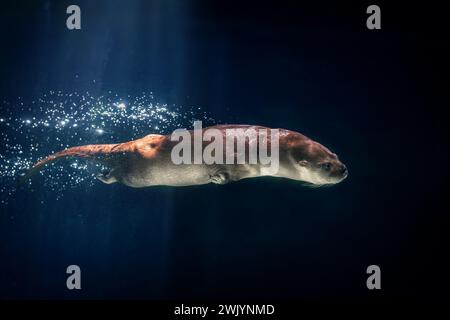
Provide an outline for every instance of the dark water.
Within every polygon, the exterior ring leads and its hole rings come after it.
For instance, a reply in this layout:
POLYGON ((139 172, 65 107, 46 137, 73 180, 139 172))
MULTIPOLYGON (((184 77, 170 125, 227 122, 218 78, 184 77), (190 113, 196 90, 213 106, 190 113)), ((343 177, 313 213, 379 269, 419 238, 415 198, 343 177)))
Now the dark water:
POLYGON ((65 28, 66 2, 38 1, 1 5, 0 96, 1 139, 0 298, 300 298, 393 296, 437 296, 446 272, 448 207, 444 194, 448 178, 447 120, 441 107, 448 105, 445 61, 448 36, 443 38, 433 26, 408 27, 395 20, 391 11, 383 15, 383 29, 372 33, 365 28, 365 6, 246 5, 183 1, 77 1, 82 11, 82 30, 70 31, 65 28), (196 118, 208 123, 240 123, 285 128, 301 132, 334 150, 349 169, 350 175, 343 183, 327 188, 305 188, 298 182, 272 178, 251 179, 222 186, 212 185, 179 188, 165 187, 134 189, 117 184, 104 185, 92 177, 101 168, 89 163, 66 161, 48 169, 26 186, 13 190, 14 177, 39 158, 70 145, 126 141, 150 133, 167 133, 180 126, 190 126, 196 118), (372 264, 381 266, 383 290, 376 293, 366 290, 366 267, 372 264), (78 264, 82 271, 82 291, 66 290, 66 266, 78 264))

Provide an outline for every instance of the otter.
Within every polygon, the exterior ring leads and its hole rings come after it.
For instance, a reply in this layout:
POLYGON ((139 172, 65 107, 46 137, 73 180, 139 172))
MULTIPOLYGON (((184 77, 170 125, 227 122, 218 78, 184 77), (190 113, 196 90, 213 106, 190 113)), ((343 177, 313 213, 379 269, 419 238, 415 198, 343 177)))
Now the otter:
MULTIPOLYGON (((98 174, 96 178, 107 184, 119 182, 127 186, 137 188, 160 185, 173 186, 182 186, 199 185, 211 183, 222 184, 243 179, 264 176, 273 176, 297 180, 313 186, 333 185, 342 181, 349 175, 346 167, 339 159, 337 155, 319 143, 297 132, 284 129, 276 129, 279 133, 279 166, 276 172, 267 171, 267 165, 246 163, 242 164, 174 164, 171 158, 171 152, 177 142, 172 140, 170 135, 151 134, 139 139, 117 144, 107 144, 87 145, 72 147, 48 156, 37 162, 20 180, 24 182, 48 164, 60 159, 69 157, 84 158, 96 161, 108 167, 108 171, 98 174)), ((225 138, 227 129, 253 129, 260 135, 262 131, 272 130, 263 126, 240 125, 218 125, 201 130, 214 129, 219 130, 225 138)), ((236 152, 224 147, 223 152, 225 157, 230 152, 236 152)), ((202 141, 203 149, 211 142, 202 141)), ((248 147, 246 149, 244 157, 248 159, 248 147)), ((239 153, 235 153, 233 157, 238 157, 239 153)))

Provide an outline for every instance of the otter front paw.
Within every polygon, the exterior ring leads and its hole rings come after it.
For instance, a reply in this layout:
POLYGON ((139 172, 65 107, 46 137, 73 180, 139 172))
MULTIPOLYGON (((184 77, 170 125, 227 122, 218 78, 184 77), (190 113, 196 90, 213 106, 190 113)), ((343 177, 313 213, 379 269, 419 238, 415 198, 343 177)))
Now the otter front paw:
POLYGON ((225 184, 229 182, 229 179, 228 174, 224 173, 217 173, 219 174, 211 175, 210 176, 210 182, 214 183, 215 184, 225 184))

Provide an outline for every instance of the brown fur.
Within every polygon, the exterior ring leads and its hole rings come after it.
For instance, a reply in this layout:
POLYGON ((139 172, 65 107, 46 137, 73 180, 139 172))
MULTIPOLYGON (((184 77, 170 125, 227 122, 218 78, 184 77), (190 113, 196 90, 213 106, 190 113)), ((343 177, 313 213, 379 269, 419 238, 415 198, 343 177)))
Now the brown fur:
MULTIPOLYGON (((130 175, 137 179, 142 172, 148 171, 149 166, 155 165, 165 170, 170 166, 170 153, 174 145, 179 142, 169 140, 171 135, 155 135, 151 134, 139 139, 127 142, 115 144, 86 145, 69 148, 49 156, 37 162, 20 180, 24 182, 47 165, 62 158, 70 157, 91 159, 110 167, 114 170, 117 177, 121 177, 121 182, 131 185, 128 179, 130 175)), ((320 144, 299 133, 279 128, 280 136, 279 142, 280 160, 280 165, 288 170, 277 175, 295 179, 294 167, 301 163, 301 166, 307 166, 311 170, 319 170, 325 162, 330 163, 329 176, 341 179, 343 165, 338 159, 336 155, 320 144)), ((269 129, 264 127, 243 125, 220 125, 209 128, 219 129, 223 133, 228 129, 245 129, 252 128, 256 130, 269 129)), ((254 176, 254 170, 252 166, 252 175, 246 175, 247 166, 240 170, 234 170, 235 177, 230 180, 237 180, 247 177, 254 176)), ((203 142, 204 147, 210 142, 203 142)), ((238 167, 243 165, 234 165, 238 167)))

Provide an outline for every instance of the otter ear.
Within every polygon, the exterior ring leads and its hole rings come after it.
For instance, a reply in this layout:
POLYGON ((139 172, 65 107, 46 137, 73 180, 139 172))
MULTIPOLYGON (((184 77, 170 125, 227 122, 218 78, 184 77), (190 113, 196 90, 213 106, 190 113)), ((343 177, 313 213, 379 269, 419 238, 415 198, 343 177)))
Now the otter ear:
POLYGON ((306 166, 308 163, 308 161, 304 160, 302 160, 297 163, 301 166, 306 166))

